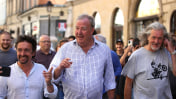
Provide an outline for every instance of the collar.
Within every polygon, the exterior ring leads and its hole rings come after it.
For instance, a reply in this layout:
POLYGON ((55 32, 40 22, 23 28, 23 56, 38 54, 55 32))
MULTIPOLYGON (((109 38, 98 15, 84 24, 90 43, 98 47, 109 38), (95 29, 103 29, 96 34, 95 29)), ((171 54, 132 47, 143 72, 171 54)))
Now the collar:
MULTIPOLYGON (((17 62, 13 65, 15 65, 14 68, 16 68, 17 72, 20 77, 27 77, 26 75, 20 67, 17 62)), ((35 70, 36 67, 34 62, 32 62, 33 64, 33 66, 28 77, 32 74, 35 70)))
MULTIPOLYGON (((39 53, 44 54, 40 48, 39 53)), ((52 53, 51 49, 48 54, 52 54, 52 53)))

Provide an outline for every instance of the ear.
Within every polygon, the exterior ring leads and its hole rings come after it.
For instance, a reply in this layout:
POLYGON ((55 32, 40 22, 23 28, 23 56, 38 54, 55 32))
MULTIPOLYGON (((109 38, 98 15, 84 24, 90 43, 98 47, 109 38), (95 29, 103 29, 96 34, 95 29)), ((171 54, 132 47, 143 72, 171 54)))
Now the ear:
POLYGON ((91 33, 93 35, 95 29, 93 27, 91 33))
POLYGON ((36 53, 36 51, 32 52, 32 57, 35 57, 36 53))
POLYGON ((40 47, 40 43, 41 43, 39 40, 38 44, 40 47))

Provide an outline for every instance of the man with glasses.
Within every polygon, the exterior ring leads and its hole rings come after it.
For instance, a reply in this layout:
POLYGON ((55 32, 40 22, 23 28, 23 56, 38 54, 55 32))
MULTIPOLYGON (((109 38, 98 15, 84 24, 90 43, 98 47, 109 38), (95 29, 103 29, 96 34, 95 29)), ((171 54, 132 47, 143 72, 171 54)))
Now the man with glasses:
POLYGON ((50 50, 51 44, 51 42, 49 36, 45 35, 41 35, 40 39, 39 40, 40 50, 37 51, 35 57, 32 59, 37 63, 43 64, 48 70, 48 68, 49 66, 51 61, 55 55, 57 53, 54 51, 50 50))

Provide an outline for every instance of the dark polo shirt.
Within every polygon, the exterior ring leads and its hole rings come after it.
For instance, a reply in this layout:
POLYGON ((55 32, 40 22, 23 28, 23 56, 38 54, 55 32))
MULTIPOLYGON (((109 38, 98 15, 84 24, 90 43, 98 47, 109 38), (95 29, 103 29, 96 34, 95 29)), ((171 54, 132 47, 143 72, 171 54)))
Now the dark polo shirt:
POLYGON ((36 53, 35 57, 33 59, 34 62, 42 64, 48 69, 51 62, 56 53, 55 51, 50 50, 49 54, 45 55, 47 54, 45 54, 40 50, 39 49, 36 53))

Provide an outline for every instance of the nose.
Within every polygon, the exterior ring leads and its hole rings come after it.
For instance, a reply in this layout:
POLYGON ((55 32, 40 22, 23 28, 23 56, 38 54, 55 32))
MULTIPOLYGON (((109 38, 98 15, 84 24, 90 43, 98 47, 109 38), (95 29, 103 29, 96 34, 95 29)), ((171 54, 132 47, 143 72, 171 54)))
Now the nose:
POLYGON ((77 29, 76 32, 78 35, 82 34, 82 29, 80 28, 81 29, 77 29))
POLYGON ((157 38, 153 41, 156 43, 159 43, 159 38, 157 38))
POLYGON ((24 56, 25 55, 25 51, 23 49, 20 53, 21 56, 24 56))

